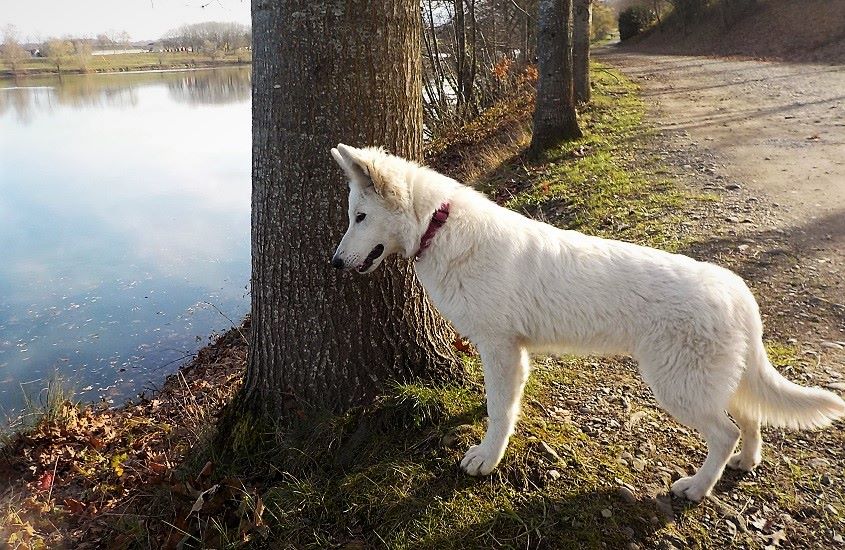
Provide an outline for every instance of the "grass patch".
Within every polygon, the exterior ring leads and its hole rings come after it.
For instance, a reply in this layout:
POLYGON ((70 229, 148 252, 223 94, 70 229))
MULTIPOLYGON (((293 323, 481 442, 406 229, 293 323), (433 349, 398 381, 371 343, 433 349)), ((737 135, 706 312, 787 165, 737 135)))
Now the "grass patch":
MULTIPOLYGON (((101 55, 93 55, 81 62, 77 56, 69 56, 61 62, 61 73, 116 72, 139 70, 155 70, 177 68, 190 68, 240 64, 247 64, 251 62, 251 53, 248 49, 214 57, 198 52, 154 52, 101 55)), ((52 74, 58 73, 55 63, 49 58, 29 58, 16 65, 15 75, 52 74)), ((12 76, 11 66, 0 60, 0 76, 12 76)))
POLYGON ((67 420, 69 410, 74 408, 78 405, 74 398, 76 391, 74 385, 55 371, 46 381, 46 385, 34 393, 22 384, 21 389, 24 400, 24 410, 12 417, 11 415, 6 418, 5 426, 0 427, 0 447, 5 446, 16 433, 27 432, 42 423, 54 423, 61 424, 67 420))
POLYGON ((784 368, 793 366, 799 362, 799 350, 797 346, 793 344, 785 344, 777 341, 767 340, 765 346, 770 362, 779 370, 784 368))
MULTIPOLYGON (((238 478, 264 487, 256 498, 263 503, 267 530, 261 537, 299 548, 351 547, 424 548, 483 548, 543 543, 561 547, 621 547, 631 540, 628 527, 636 525, 643 539, 655 530, 648 519, 652 513, 650 505, 621 503, 613 490, 613 478, 631 478, 634 474, 614 460, 614 454, 584 435, 574 424, 547 422, 541 407, 528 406, 503 462, 491 477, 478 479, 464 475, 457 466, 467 447, 479 441, 485 428, 483 389, 476 359, 469 359, 470 384, 434 386, 402 384, 371 406, 340 415, 307 420, 296 426, 281 428, 274 443, 265 448, 261 456, 220 467, 218 479, 238 478)), ((221 534, 208 526, 201 513, 190 533, 207 546, 221 534)), ((538 365, 539 379, 572 377, 559 364, 538 365)), ((543 398, 542 384, 537 384, 525 399, 543 398)), ((225 537, 237 540, 238 533, 230 527, 225 537)), ((184 472, 188 480, 197 472, 184 472)))
POLYGON ((592 102, 578 114, 584 137, 560 145, 547 151, 543 158, 533 162, 522 158, 498 167, 478 187, 508 207, 561 228, 581 231, 589 234, 634 242, 673 251, 679 250, 689 242, 689 232, 685 230, 679 207, 693 197, 680 189, 667 177, 658 159, 645 153, 643 145, 650 132, 643 123, 645 107, 635 84, 618 72, 594 62, 592 102))

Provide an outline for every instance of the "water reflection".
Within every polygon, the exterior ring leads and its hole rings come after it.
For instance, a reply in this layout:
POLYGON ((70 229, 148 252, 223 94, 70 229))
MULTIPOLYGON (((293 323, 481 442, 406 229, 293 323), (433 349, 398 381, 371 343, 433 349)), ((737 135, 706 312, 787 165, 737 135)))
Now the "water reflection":
POLYGON ((14 112, 18 122, 27 122, 33 110, 50 110, 57 106, 71 106, 75 107, 94 106, 117 107, 123 108, 136 106, 138 101, 137 88, 158 85, 164 85, 175 101, 197 105, 239 103, 249 100, 251 92, 251 70, 246 67, 212 70, 143 72, 132 73, 21 77, 13 80, 0 80, 0 116, 9 111, 14 112))
POLYGON ((243 71, 219 72, 215 73, 212 78, 207 75, 192 73, 181 73, 181 78, 168 80, 167 85, 174 100, 194 104, 222 104, 245 101, 250 98, 251 90, 250 74, 248 70, 243 71))
POLYGON ((74 380, 84 398, 121 400, 158 381, 200 346, 210 332, 226 328, 228 322, 215 308, 235 320, 247 311, 249 266, 250 76, 248 69, 76 76, 0 81, 0 289, 0 408, 17 408, 23 403, 19 384, 31 381, 36 389, 54 369, 74 380))

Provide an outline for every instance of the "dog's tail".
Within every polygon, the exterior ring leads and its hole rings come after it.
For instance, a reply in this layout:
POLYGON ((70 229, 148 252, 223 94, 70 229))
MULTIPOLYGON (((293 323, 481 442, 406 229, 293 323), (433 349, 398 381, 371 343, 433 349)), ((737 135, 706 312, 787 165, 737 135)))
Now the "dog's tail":
POLYGON ((732 400, 732 407, 750 418, 758 418, 764 424, 795 429, 809 429, 825 427, 845 415, 845 401, 832 392, 816 387, 803 387, 784 378, 773 366, 769 360, 762 341, 750 344, 747 359, 747 366, 736 393, 732 400))

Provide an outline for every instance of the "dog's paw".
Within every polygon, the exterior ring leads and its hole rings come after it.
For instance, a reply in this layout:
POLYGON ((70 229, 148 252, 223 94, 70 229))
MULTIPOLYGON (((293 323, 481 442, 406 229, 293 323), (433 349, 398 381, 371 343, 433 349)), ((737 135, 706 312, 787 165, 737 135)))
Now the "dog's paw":
POLYGON ((470 447, 460 464, 461 468, 468 474, 474 476, 481 476, 488 475, 499 463, 501 456, 491 452, 482 444, 470 447))
POLYGON ((699 476, 681 477, 671 485, 671 490, 674 495, 685 498, 694 502, 699 502, 710 493, 710 488, 701 482, 699 476))
POLYGON ((732 469, 750 472, 760 464, 761 460, 761 456, 747 456, 740 452, 732 455, 728 461, 727 466, 732 469))

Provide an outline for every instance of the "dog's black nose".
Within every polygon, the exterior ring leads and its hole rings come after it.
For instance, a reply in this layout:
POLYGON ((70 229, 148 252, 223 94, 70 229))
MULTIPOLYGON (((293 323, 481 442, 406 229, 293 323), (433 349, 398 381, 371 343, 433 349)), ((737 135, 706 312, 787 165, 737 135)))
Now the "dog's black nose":
POLYGON ((338 256, 334 256, 331 262, 331 264, 334 268, 338 269, 342 269, 344 267, 344 263, 342 259, 338 256))

